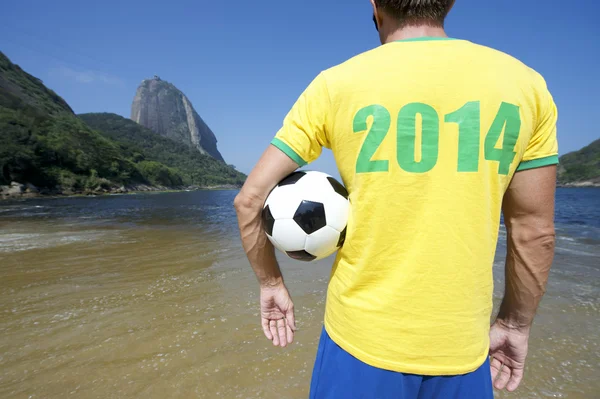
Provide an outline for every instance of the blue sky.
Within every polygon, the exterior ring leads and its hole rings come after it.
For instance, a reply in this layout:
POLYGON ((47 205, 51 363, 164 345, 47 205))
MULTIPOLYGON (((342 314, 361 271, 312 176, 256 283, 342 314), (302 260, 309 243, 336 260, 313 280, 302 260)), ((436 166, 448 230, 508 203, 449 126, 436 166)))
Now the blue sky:
MULTIPOLYGON (((122 1, 42 1, 21 0, 3 2, 0 29, 0 50, 67 100, 76 112, 113 112, 129 118, 131 102, 140 81, 156 74, 183 90, 219 138, 219 148, 226 160, 245 173, 250 170, 279 127, 293 102, 318 72, 379 45, 368 0, 314 0, 292 1, 203 0, 159 2, 130 0, 122 1)), ((600 128, 595 118, 600 112, 600 79, 597 72, 600 61, 600 29, 597 18, 600 13, 600 3, 593 0, 560 1, 516 0, 489 1, 458 0, 447 22, 448 35, 493 47, 517 57, 544 75, 559 107, 559 137, 561 154, 578 149, 600 137, 600 128)), ((310 167, 337 175, 332 156, 327 152, 310 167)))

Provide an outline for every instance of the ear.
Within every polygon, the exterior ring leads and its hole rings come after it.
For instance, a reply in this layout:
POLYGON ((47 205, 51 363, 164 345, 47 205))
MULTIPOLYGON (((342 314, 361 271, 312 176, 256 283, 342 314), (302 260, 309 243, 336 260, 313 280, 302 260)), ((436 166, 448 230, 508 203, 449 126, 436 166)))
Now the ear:
POLYGON ((380 18, 377 6, 375 2, 375 0, 370 0, 371 4, 373 8, 373 21, 375 25, 375 28, 379 31, 380 22, 380 18))

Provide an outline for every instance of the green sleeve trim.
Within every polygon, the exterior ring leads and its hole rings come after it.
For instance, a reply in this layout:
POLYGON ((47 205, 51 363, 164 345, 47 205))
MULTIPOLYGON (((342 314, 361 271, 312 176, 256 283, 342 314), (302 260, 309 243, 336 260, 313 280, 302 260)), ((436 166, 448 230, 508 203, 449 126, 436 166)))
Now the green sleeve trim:
POLYGON ((558 155, 550 156, 533 160, 522 162, 517 169, 517 171, 521 171, 531 169, 552 165, 559 163, 558 155))
POLYGON ((271 144, 283 152, 301 167, 307 165, 307 162, 299 155, 287 144, 278 138, 274 138, 271 142, 271 144))

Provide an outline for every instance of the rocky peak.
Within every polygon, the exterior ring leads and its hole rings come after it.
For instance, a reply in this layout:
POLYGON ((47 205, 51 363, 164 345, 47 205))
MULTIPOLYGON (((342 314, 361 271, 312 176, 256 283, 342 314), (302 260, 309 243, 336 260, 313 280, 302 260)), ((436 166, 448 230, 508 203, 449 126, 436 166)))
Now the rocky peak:
POLYGON ((143 80, 137 90, 132 106, 131 119, 139 124, 156 132, 163 136, 167 137, 197 149, 202 153, 209 155, 218 160, 224 161, 217 148, 217 139, 213 132, 195 110, 190 101, 184 94, 172 84, 163 80, 155 74, 153 78, 143 80))

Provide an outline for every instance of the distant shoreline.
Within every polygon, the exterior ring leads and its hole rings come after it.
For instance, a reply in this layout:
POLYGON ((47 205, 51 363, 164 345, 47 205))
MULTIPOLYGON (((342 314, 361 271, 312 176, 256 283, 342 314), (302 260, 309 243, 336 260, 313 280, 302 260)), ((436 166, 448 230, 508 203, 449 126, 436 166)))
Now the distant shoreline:
POLYGON ((582 181, 584 182, 563 183, 556 184, 558 188, 600 188, 600 182, 590 181, 582 181))
MULTIPOLYGON (((147 193, 158 193, 181 192, 231 190, 239 190, 242 186, 230 185, 198 186, 190 186, 172 187, 145 185, 122 186, 118 188, 105 189, 99 190, 90 190, 74 192, 69 191, 65 192, 58 190, 39 190, 33 186, 14 183, 10 186, 0 186, 0 201, 4 200, 46 198, 88 197, 119 195, 129 195, 147 193)), ((600 188, 600 183, 589 181, 584 182, 566 183, 557 183, 556 188, 600 188)))
POLYGON ((4 186, 4 191, 0 186, 0 201, 3 200, 51 198, 86 197, 90 197, 120 195, 130 195, 146 193, 158 193, 181 192, 204 191, 239 190, 242 186, 230 185, 196 186, 188 186, 172 187, 145 185, 122 186, 118 188, 105 189, 99 190, 89 190, 73 192, 71 191, 64 192, 59 190, 39 190, 35 187, 30 185, 24 185, 12 182, 11 186, 4 186))

